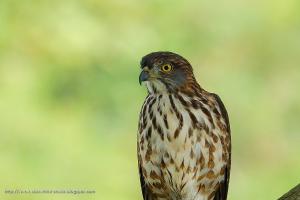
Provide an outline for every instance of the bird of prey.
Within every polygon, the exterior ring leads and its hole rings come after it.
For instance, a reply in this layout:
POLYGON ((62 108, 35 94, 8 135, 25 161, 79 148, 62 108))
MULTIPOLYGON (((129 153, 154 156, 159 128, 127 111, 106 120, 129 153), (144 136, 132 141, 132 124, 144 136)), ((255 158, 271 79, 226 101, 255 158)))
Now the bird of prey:
POLYGON ((139 122, 138 142, 137 143, 138 159, 141 187, 144 200, 226 200, 227 196, 230 172, 231 154, 231 142, 229 118, 226 110, 219 96, 203 89, 196 81, 191 64, 184 58, 176 53, 168 52, 153 52, 143 57, 140 64, 142 70, 139 77, 139 82, 146 86, 148 93, 141 110, 139 122))

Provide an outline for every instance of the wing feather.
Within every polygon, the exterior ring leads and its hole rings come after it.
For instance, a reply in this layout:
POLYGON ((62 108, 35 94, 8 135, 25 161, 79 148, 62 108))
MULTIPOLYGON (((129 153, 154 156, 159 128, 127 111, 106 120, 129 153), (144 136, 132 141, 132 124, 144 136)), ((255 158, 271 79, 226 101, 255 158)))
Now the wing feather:
MULTIPOLYGON (((145 181, 145 179, 142 172, 142 169, 140 157, 138 154, 138 165, 139 170, 140 182, 143 198, 145 200, 153 200, 153 198, 151 192, 148 187, 145 181)), ((145 101, 141 111, 140 114, 139 130, 139 134, 141 134, 143 129, 142 126, 141 117, 142 119, 143 113, 143 109, 146 103, 147 102, 145 101)), ((139 155, 139 140, 137 143, 137 151, 139 155)), ((149 95, 146 98, 146 100, 148 99, 149 95)))
POLYGON ((148 187, 146 183, 145 182, 144 177, 142 173, 142 169, 140 163, 139 165, 139 171, 140 181, 141 187, 143 198, 145 200, 153 200, 153 198, 151 192, 148 187))
MULTIPOLYGON (((220 186, 216 192, 215 195, 214 200, 226 200, 227 198, 229 183, 230 176, 231 160, 231 142, 229 145, 229 157, 227 165, 225 169, 225 177, 223 182, 221 182, 220 186)), ((227 134, 231 135, 230 124, 228 114, 226 109, 222 101, 218 95, 212 93, 212 94, 214 97, 219 106, 221 113, 221 114, 225 121, 227 129, 227 134)))

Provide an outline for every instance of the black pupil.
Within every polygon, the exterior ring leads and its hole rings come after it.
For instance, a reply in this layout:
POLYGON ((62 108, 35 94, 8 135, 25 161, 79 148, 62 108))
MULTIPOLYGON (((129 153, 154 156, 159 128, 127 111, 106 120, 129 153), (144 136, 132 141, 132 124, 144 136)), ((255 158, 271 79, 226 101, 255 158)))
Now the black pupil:
POLYGON ((164 68, 164 70, 167 70, 165 71, 169 70, 169 66, 167 65, 165 65, 164 68))

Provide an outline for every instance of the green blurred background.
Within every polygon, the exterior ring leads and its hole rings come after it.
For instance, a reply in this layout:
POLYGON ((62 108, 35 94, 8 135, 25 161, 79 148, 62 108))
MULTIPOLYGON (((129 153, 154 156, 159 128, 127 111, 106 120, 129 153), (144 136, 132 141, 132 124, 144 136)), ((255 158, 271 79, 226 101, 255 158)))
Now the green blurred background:
POLYGON ((132 200, 141 198, 137 167, 136 150, 136 139, 139 110, 147 91, 138 85, 139 65, 140 58, 151 51, 164 50, 174 51, 184 56, 193 64, 196 77, 204 88, 221 96, 228 110, 231 119, 233 148, 232 167, 229 200, 259 200, 276 199, 300 181, 300 54, 300 0, 271 0, 185 1, 165 0, 144 1, 132 0, 113 1, 89 0, 0 0, 0 190, 0 199, 30 199, 35 200, 60 199, 132 200), (4 189, 87 189, 96 190, 96 194, 88 195, 12 195, 4 194, 4 189))

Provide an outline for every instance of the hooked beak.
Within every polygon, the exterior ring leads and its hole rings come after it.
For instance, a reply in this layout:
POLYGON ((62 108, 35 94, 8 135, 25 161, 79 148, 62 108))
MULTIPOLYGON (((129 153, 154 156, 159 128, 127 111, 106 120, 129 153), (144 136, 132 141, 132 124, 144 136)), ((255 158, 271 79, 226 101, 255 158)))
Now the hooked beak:
POLYGON ((139 79, 139 83, 141 86, 141 83, 148 80, 150 76, 148 71, 143 70, 140 74, 139 79))

